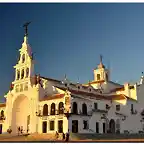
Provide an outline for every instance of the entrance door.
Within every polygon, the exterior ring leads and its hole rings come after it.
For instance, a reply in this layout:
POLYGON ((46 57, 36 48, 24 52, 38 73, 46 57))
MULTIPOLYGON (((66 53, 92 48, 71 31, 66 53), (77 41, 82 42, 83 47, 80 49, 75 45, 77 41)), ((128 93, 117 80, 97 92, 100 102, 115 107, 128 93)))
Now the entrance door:
POLYGON ((2 134, 2 124, 0 124, 0 134, 2 134))
POLYGON ((72 120, 72 132, 74 133, 78 133, 78 120, 72 120))
POLYGON ((58 123, 58 133, 63 133, 63 120, 59 120, 58 123))
POLYGON ((43 133, 47 133, 47 121, 44 121, 42 125, 42 129, 43 133))
POLYGON ((107 132, 106 131, 106 125, 107 124, 103 123, 103 133, 107 132))
POLYGON ((96 122, 96 133, 99 133, 99 122, 96 122))
POLYGON ((112 118, 109 123, 109 128, 111 133, 115 133, 115 122, 112 118))

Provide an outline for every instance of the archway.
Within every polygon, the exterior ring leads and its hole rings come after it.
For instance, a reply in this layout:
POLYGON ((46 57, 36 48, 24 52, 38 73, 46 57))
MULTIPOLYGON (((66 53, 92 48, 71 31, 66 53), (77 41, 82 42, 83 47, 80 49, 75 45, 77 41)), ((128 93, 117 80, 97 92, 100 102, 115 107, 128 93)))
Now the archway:
POLYGON ((111 133, 115 133, 115 122, 112 118, 109 123, 110 134, 111 133))
POLYGON ((20 97, 19 95, 13 103, 12 114, 12 119, 11 123, 12 133, 17 133, 18 131, 18 127, 23 127, 24 132, 26 132, 29 127, 29 131, 30 129, 29 124, 30 126, 30 121, 29 117, 30 113, 29 102, 28 98, 24 95, 20 95, 20 97))

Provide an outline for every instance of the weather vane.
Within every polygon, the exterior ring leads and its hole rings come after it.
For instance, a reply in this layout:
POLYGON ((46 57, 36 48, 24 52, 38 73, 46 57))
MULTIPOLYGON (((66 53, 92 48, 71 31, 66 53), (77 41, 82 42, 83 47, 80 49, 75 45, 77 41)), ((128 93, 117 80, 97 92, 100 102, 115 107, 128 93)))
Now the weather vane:
POLYGON ((25 29, 25 35, 28 36, 28 25, 32 22, 26 22, 23 26, 25 29))
POLYGON ((100 61, 102 64, 102 58, 103 58, 101 54, 100 56, 100 61))

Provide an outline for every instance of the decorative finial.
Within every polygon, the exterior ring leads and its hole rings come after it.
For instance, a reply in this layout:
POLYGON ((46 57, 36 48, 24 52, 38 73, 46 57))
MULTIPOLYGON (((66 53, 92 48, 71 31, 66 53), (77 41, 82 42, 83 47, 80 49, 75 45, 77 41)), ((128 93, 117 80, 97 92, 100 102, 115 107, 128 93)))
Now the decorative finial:
POLYGON ((102 58, 103 58, 101 54, 100 56, 100 63, 102 63, 102 58))
POLYGON ((64 78, 64 80, 67 80, 67 75, 65 73, 64 78))
POLYGON ((79 83, 79 76, 78 79, 77 83, 79 83))
POLYGON ((25 29, 25 36, 28 36, 28 25, 32 22, 26 22, 23 26, 25 29))

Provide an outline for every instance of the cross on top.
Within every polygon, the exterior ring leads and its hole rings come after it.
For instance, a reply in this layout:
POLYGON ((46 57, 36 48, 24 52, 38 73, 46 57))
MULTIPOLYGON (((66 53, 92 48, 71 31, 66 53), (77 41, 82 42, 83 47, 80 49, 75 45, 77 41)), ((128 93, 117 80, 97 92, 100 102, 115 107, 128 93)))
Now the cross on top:
POLYGON ((100 63, 102 63, 102 58, 103 58, 101 54, 100 56, 100 63))
POLYGON ((27 22, 23 25, 25 32, 26 37, 28 34, 28 25, 32 22, 27 22))

